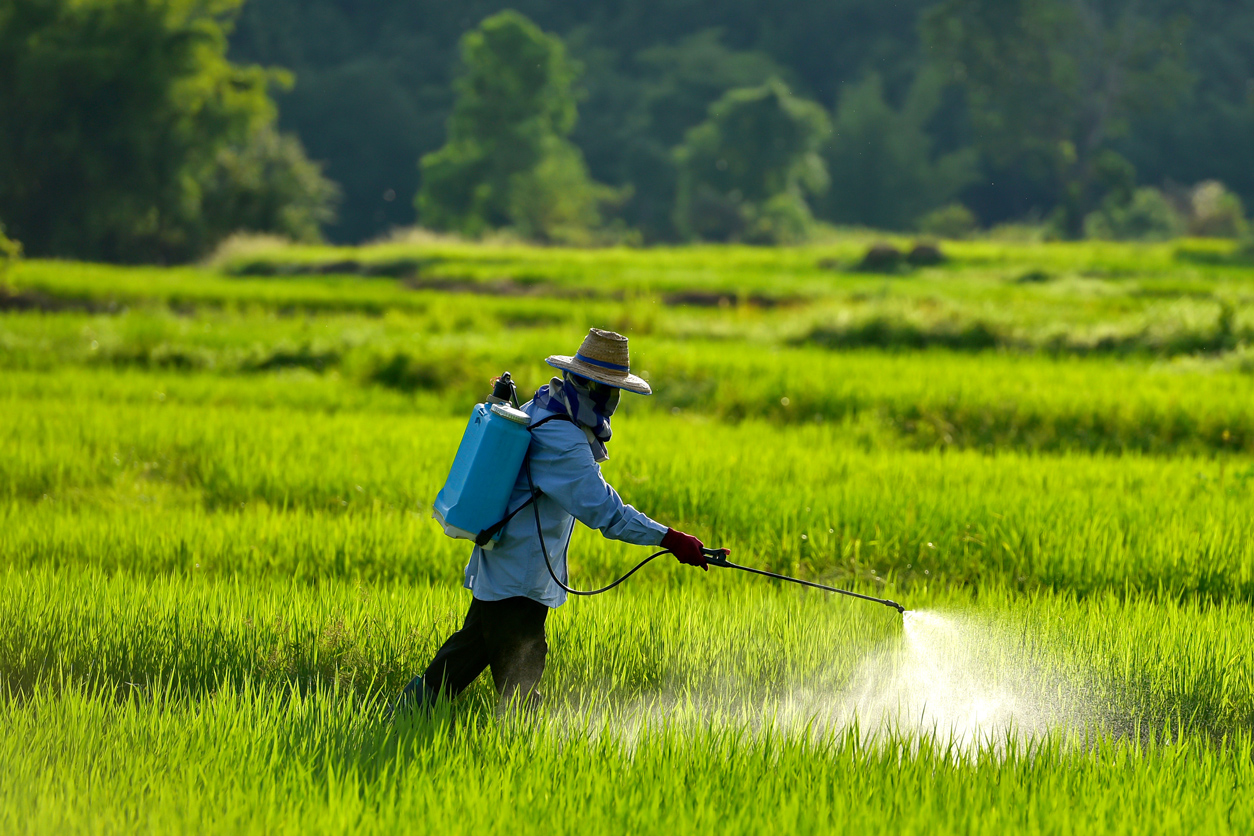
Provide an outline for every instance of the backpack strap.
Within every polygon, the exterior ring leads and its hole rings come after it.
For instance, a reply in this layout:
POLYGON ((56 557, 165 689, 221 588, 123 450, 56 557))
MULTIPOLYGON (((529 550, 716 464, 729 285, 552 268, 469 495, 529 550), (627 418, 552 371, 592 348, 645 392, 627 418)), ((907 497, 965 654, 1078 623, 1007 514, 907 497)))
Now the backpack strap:
POLYGON ((573 424, 574 422, 570 416, 563 413, 554 413, 533 424, 529 425, 528 429, 533 432, 540 427, 551 421, 560 420, 569 422, 573 424))
MULTIPOLYGON (((488 543, 514 516, 537 500, 544 493, 538 488, 533 487, 531 494, 524 502, 496 523, 480 532, 475 538, 474 543, 481 548, 488 543)), ((528 431, 533 431, 553 420, 562 420, 574 423, 570 416, 561 413, 557 413, 546 417, 528 427, 528 431)))

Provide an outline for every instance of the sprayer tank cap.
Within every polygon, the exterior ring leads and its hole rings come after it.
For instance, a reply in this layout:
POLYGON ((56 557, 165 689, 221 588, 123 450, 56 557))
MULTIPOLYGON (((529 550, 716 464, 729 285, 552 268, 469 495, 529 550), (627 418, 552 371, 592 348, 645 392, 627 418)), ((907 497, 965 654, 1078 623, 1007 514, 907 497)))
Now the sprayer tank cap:
POLYGON ((530 417, 527 413, 504 404, 496 403, 491 405, 491 411, 497 415, 518 424, 528 425, 530 422, 530 417))

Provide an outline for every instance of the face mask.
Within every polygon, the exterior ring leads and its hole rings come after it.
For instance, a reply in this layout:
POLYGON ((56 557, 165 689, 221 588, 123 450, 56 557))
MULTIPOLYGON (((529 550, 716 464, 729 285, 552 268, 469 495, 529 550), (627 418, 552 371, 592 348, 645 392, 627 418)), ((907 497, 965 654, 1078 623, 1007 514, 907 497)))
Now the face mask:
POLYGON ((613 415, 619 403, 621 395, 621 390, 598 382, 572 376, 577 388, 586 393, 588 398, 592 402, 597 413, 607 418, 613 415))

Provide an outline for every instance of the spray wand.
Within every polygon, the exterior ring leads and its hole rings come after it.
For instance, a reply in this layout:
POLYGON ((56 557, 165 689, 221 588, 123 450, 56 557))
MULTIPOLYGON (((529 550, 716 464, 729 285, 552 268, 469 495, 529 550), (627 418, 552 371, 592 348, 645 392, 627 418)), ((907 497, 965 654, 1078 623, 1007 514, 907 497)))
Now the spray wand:
POLYGON ((731 563, 727 558, 729 552, 724 549, 707 549, 702 550, 707 559, 708 565, 717 567, 735 569, 830 592, 881 604, 895 609, 904 616, 905 608, 900 604, 891 600, 878 598, 847 590, 837 588, 763 570, 731 563))

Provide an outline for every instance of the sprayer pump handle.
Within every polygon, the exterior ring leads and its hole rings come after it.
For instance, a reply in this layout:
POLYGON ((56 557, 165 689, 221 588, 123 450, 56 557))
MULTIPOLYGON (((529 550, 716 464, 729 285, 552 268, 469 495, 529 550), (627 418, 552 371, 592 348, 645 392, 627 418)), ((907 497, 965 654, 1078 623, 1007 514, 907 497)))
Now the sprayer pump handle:
POLYGON ((731 550, 718 548, 703 548, 702 552, 710 565, 723 566, 727 566, 727 558, 731 550))
POLYGON ((506 371, 494 381, 493 397, 505 403, 510 403, 515 389, 510 373, 506 371))

